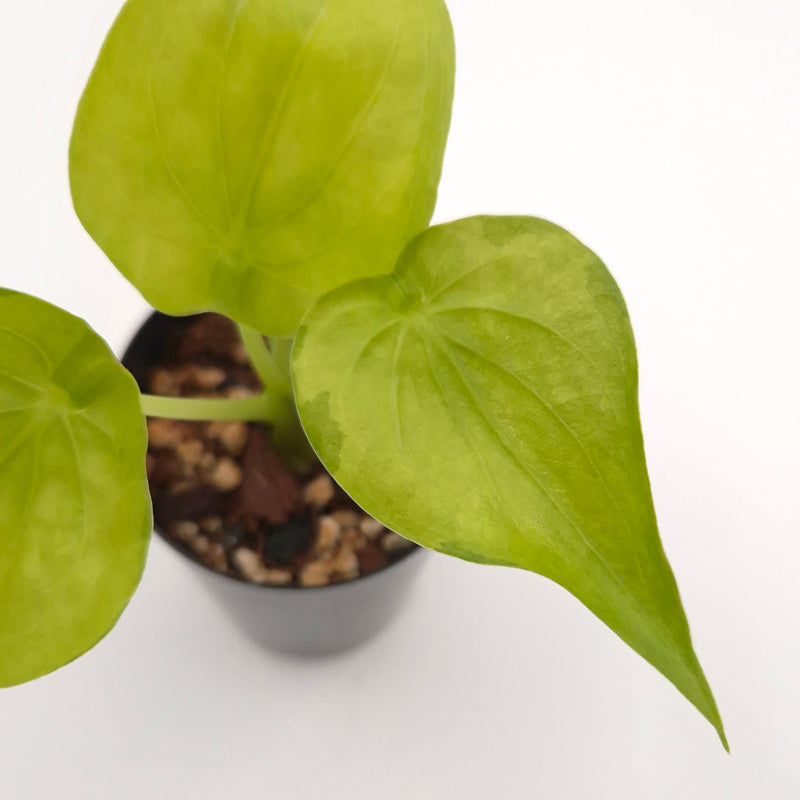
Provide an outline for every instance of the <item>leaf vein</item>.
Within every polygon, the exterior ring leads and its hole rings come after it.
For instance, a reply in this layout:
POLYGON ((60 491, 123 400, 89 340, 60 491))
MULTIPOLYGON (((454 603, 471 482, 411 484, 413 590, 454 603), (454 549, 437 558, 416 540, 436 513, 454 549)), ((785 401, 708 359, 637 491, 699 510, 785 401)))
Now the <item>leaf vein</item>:
POLYGON ((326 8, 323 4, 309 29, 308 33, 296 56, 290 69, 289 76, 282 89, 281 94, 263 132, 261 144, 245 193, 244 199, 237 214, 238 224, 236 232, 240 238, 247 225, 256 189, 260 180, 263 168, 273 150, 278 130, 288 107, 288 100, 293 90, 310 50, 313 39, 326 8))
POLYGON ((588 355, 577 345, 553 327, 532 318, 497 308, 478 306, 466 306, 462 307, 441 308, 431 312, 438 316, 450 312, 475 311, 485 311, 511 318, 526 324, 532 325, 553 335, 568 346, 584 359, 597 375, 603 387, 612 410, 616 418, 616 407, 612 400, 605 375, 588 355))
POLYGON ((218 92, 217 92, 215 116, 217 144, 219 149, 220 167, 223 190, 229 221, 232 221, 233 214, 225 153, 225 148, 222 125, 222 101, 227 85, 227 79, 232 43, 239 20, 249 0, 239 0, 230 24, 225 46, 218 92))
POLYGON ((7 372, 0 371, 0 377, 8 379, 21 385, 23 385, 40 393, 44 391, 44 387, 42 385, 34 383, 7 372))
POLYGON ((155 60, 149 76, 147 86, 150 116, 158 151, 166 173, 177 190, 178 194, 187 210, 197 219, 206 230, 222 240, 224 238, 221 232, 205 215, 196 204, 177 176, 167 154, 160 123, 154 87, 155 76, 158 65, 166 45, 169 30, 165 32, 159 54, 155 60))
POLYGON ((392 414, 396 444, 400 453, 405 452, 399 408, 400 376, 398 369, 399 360, 407 333, 408 327, 406 326, 400 333, 398 337, 393 356, 390 394, 392 414))
POLYGON ((363 358, 368 350, 380 336, 393 327, 401 322, 401 318, 396 318, 389 323, 381 327, 373 334, 367 340, 363 345, 353 362, 353 365, 350 371, 351 377, 359 367, 363 358))
POLYGON ((25 343, 37 352, 50 370, 52 370, 52 363, 48 355, 41 346, 25 335, 16 330, 0 325, 0 330, 17 338, 25 343))
POLYGON ((80 458, 72 427, 69 421, 63 416, 59 416, 69 440, 75 464, 75 475, 77 479, 80 496, 80 504, 81 508, 80 519, 81 537, 83 546, 82 555, 85 554, 88 544, 88 538, 86 532, 86 495, 83 477, 81 471, 80 458))
POLYGON ((358 114, 346 141, 332 161, 330 167, 314 185, 309 193, 295 206, 272 223, 268 229, 263 231, 257 227, 253 229, 253 236, 267 235, 277 230, 289 220, 309 207, 320 197, 336 173, 343 159, 357 137, 363 125, 377 106, 376 102, 377 98, 384 86, 397 51, 398 35, 396 35, 383 72, 375 89, 358 114))
POLYGON ((471 382, 467 379, 457 361, 451 353, 450 348, 446 343, 442 350, 449 359, 465 387, 474 407, 485 422, 497 441, 526 474, 530 477, 559 513, 573 529, 586 546, 595 556, 608 574, 620 588, 646 620, 647 616, 638 600, 628 588, 622 578, 600 552, 596 546, 544 485, 525 460, 507 440, 490 417, 471 382))
POLYGON ((476 349, 469 346, 463 342, 443 332, 443 336, 456 346, 472 354, 487 364, 510 377, 535 398, 568 433, 578 446, 594 472, 600 481, 607 496, 631 536, 634 534, 627 516, 623 513, 610 490, 606 480, 573 427, 567 423, 550 403, 531 385, 517 373, 490 358, 476 349))
MULTIPOLYGON (((501 496, 495 477, 489 469, 480 447, 476 445, 475 439, 468 426, 461 426, 459 430, 465 435, 472 450, 478 457, 483 471, 489 485, 498 503, 497 512, 504 509, 507 505, 501 496)), ((441 380, 438 368, 434 366, 436 362, 431 351, 431 344, 429 340, 418 332, 418 336, 422 340, 431 372, 445 406, 452 418, 456 418, 451 402, 441 380)), ((512 520, 512 524, 519 528, 518 524, 512 520)))

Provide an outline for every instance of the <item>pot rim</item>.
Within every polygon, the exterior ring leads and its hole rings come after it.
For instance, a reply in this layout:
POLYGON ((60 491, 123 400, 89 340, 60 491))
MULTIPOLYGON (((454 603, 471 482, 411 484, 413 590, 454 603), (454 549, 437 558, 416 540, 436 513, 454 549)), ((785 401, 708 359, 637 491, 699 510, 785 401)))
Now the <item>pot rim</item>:
MULTIPOLYGON (((365 580, 379 576, 417 553, 427 552, 426 548, 414 542, 412 547, 392 560, 383 567, 367 574, 359 574, 356 578, 315 586, 302 586, 295 584, 284 585, 252 582, 230 572, 222 573, 203 563, 193 551, 172 539, 158 526, 154 524, 152 531, 164 542, 194 565, 222 579, 228 579, 247 587, 258 590, 303 592, 335 589, 359 584, 365 580)), ((127 370, 133 348, 139 343, 139 339, 146 326, 156 319, 177 320, 186 320, 208 312, 179 316, 169 315, 153 309, 138 326, 125 347, 120 361, 127 370)), ((134 375, 134 378, 142 391, 138 377, 134 375)), ((334 478, 325 470, 326 474, 335 482, 334 478)))
POLYGON ((303 586, 295 584, 284 585, 252 582, 230 572, 222 573, 205 564, 191 551, 169 537, 159 527, 154 525, 153 532, 164 542, 194 565, 222 579, 228 579, 247 587, 259 590, 266 590, 302 592, 321 590, 329 590, 356 585, 365 580, 382 575, 395 566, 417 553, 428 553, 427 549, 415 543, 413 548, 411 548, 380 569, 366 574, 361 574, 355 578, 316 586, 303 586))

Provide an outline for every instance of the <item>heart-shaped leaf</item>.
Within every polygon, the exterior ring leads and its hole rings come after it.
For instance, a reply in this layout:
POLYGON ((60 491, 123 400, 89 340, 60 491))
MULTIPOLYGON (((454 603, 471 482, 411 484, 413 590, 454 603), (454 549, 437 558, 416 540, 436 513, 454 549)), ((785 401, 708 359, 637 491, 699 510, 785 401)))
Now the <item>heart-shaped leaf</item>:
POLYGON ((565 587, 675 684, 725 737, 715 702, 694 652, 676 584, 659 539, 644 456, 638 409, 636 350, 623 298, 603 263, 565 230, 541 220, 522 217, 479 217, 430 229, 410 244, 393 275, 360 280, 327 294, 312 307, 299 329, 293 355, 293 372, 300 416, 310 441, 334 477, 354 499, 391 529, 427 547, 478 562, 521 567, 543 574, 565 587))
POLYGON ((112 628, 140 580, 151 530, 150 501, 144 468, 147 439, 137 386, 102 341, 84 322, 49 304, 23 294, 0 290, 0 686, 15 685, 52 671, 84 653, 112 628))
POLYGON ((129 0, 111 29, 79 105, 70 148, 70 176, 74 205, 83 225, 120 270, 158 308, 173 315, 213 309, 270 335, 289 336, 316 295, 360 276, 390 272, 405 243, 427 225, 433 210, 450 117, 454 75, 454 51, 449 16, 441 0, 129 0))

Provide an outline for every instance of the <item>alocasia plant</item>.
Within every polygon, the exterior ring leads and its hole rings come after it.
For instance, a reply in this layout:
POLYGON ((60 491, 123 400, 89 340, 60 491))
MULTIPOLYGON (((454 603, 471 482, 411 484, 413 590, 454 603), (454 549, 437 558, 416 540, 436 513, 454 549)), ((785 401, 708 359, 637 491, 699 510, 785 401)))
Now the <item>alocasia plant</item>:
POLYGON ((725 737, 717 708, 694 651, 673 575, 661 547, 646 469, 638 409, 636 352, 623 297, 602 261, 570 234, 547 221, 525 217, 477 217, 424 230, 432 214, 450 116, 454 76, 452 32, 443 0, 129 0, 108 36, 78 109, 70 151, 70 178, 76 211, 89 233, 152 304, 171 314, 215 309, 236 321, 266 390, 258 398, 212 401, 142 396, 99 339, 67 313, 19 293, 0 293, 1 567, 0 684, 16 684, 55 668, 86 649, 110 628, 138 582, 151 523, 144 471, 144 413, 187 419, 248 419, 268 422, 287 459, 302 463, 312 447, 337 481, 368 512, 409 540, 464 559, 537 571, 564 586, 675 685, 725 737))

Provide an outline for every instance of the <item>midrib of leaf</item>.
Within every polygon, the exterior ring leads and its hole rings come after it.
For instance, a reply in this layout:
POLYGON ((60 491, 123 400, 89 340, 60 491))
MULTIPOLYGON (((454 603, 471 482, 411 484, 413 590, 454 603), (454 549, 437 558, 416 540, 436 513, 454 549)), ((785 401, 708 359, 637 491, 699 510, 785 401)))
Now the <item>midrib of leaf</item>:
POLYGON ((227 172, 226 154, 222 125, 222 101, 227 84, 227 77, 232 43, 238 23, 243 11, 249 0, 239 0, 232 19, 230 23, 224 53, 219 88, 216 101, 215 120, 220 162, 223 191, 229 223, 233 220, 233 209, 227 172))
MULTIPOLYGON (((442 331, 444 338, 456 346, 466 351, 482 361, 489 366, 509 377, 536 399, 543 408, 548 412, 576 443, 602 485, 606 495, 622 521, 630 537, 635 536, 627 516, 620 508, 609 487, 605 478, 576 432, 538 391, 518 374, 456 338, 442 331)), ((632 551, 628 554, 635 558, 638 572, 643 583, 645 583, 637 552, 632 551)))
MULTIPOLYGON (((595 545, 538 478, 535 473, 500 431, 470 382, 465 375, 445 342, 443 342, 442 352, 452 365, 467 391, 467 395, 471 400, 474 407, 498 443, 511 457, 514 461, 533 481, 554 507, 576 533, 580 539, 594 556, 636 609, 649 628, 650 623, 647 615, 638 600, 630 591, 622 578, 599 551, 595 545)), ((673 637, 669 629, 663 629, 672 641, 673 637)))
MULTIPOLYGON (((426 78, 429 74, 431 61, 430 54, 430 40, 431 28, 428 22, 428 17, 424 12, 420 14, 425 26, 425 72, 426 78)), ((426 89, 422 96, 420 117, 421 123, 417 131, 417 135, 414 148, 415 152, 419 150, 419 143, 422 133, 422 129, 425 119, 424 113, 430 87, 426 85, 426 89)), ((409 237, 419 233, 419 230, 409 231, 409 220, 414 210, 413 195, 412 196, 412 202, 408 202, 406 210, 404 224, 400 235, 404 237, 409 237)), ((417 8, 422 10, 421 2, 417 2, 417 8)), ((442 77, 446 70, 440 70, 442 77)), ((429 220, 425 220, 424 226, 428 224, 429 220)), ((411 187, 409 187, 408 193, 411 194, 411 187)), ((406 244, 401 240, 400 245, 406 244)))
MULTIPOLYGON (((468 438, 468 444, 472 450, 479 458, 483 472, 498 504, 497 511, 508 516, 507 505, 501 495, 495 478, 484 458, 481 448, 475 440, 474 436, 468 426, 462 426, 458 429, 468 438)), ((431 350, 431 343, 428 338, 415 328, 414 330, 418 337, 423 344, 429 369, 436 385, 439 396, 442 400, 446 410, 452 420, 456 419, 456 415, 453 410, 451 401, 441 379, 438 364, 431 350)), ((511 521, 518 530, 519 526, 516 521, 511 521)))
POLYGON ((408 325, 400 331, 398 336, 394 351, 391 371, 390 384, 390 390, 391 412, 393 421, 395 438, 398 449, 401 454, 404 452, 402 429, 399 407, 400 375, 398 369, 399 360, 408 329, 408 325))
POLYGON ((269 234, 278 229, 290 219, 308 208, 319 198, 334 176, 347 152, 354 142, 363 125, 378 105, 377 99, 384 86, 397 51, 399 36, 400 26, 398 25, 390 52, 381 75, 375 89, 358 114, 345 142, 333 159, 328 169, 305 197, 288 212, 271 221, 270 227, 263 231, 259 226, 253 226, 251 238, 269 234))
MULTIPOLYGON (((188 243, 176 241, 171 235, 167 235, 148 219, 143 220, 162 239, 179 247, 210 251, 235 250, 262 273, 292 290, 306 291, 301 287, 287 283, 274 269, 304 262, 322 255, 337 241, 342 239, 360 224, 359 218, 316 252, 293 260, 272 262, 245 252, 244 235, 247 228, 256 190, 265 164, 274 150, 277 134, 288 107, 288 101, 308 56, 320 22, 327 8, 324 4, 317 14, 293 62, 290 72, 264 131, 261 145, 238 211, 233 219, 227 236, 202 212, 176 174, 167 155, 160 123, 154 87, 155 75, 169 35, 169 30, 165 32, 148 81, 148 90, 153 128, 159 153, 166 172, 187 209, 216 240, 213 244, 188 243)), ((320 195, 335 173, 343 157, 354 141, 365 121, 377 106, 377 99, 384 86, 398 48, 400 26, 398 23, 392 46, 375 89, 358 114, 346 141, 329 169, 308 196, 271 226, 267 232, 274 230, 308 206, 320 195)), ((242 0, 234 12, 226 43, 216 110, 218 142, 221 152, 221 167, 223 186, 229 213, 233 213, 224 154, 225 150, 220 119, 220 104, 224 91, 232 41, 237 23, 249 0, 242 0)))
POLYGON ((224 239, 222 232, 211 222, 196 204, 175 173, 166 151, 159 120, 158 108, 155 97, 154 84, 155 75, 169 36, 171 29, 167 28, 164 33, 160 47, 148 77, 147 88, 151 120, 158 151, 166 173, 176 188, 185 208, 202 224, 200 225, 220 241, 224 239))
MULTIPOLYGON (((673 652, 680 654, 680 669, 687 670, 687 675, 699 691, 701 696, 707 705, 703 712, 716 727, 725 746, 727 746, 715 702, 702 672, 697 663, 689 643, 689 659, 684 657, 686 646, 678 639, 670 628, 664 625, 661 619, 654 620, 643 608, 637 599, 628 588, 622 578, 597 549, 590 539, 550 493, 502 434, 490 417, 474 388, 467 379, 454 357, 450 354, 448 346, 445 341, 441 350, 449 360, 465 387, 474 407, 498 442, 523 471, 527 473, 597 559, 606 572, 619 587, 622 593, 636 611, 643 628, 649 632, 648 647, 653 648, 653 642, 666 642, 673 652)), ((657 668, 673 682, 673 677, 667 674, 661 666, 657 668)), ((636 641, 623 637, 628 641, 636 641)), ((621 631, 615 631, 619 636, 621 631)))
POLYGON ((265 163, 273 150, 278 130, 286 112, 288 101, 307 57, 320 21, 328 7, 324 3, 318 12, 300 49, 295 57, 287 79, 282 88, 281 93, 263 133, 261 144, 244 193, 244 197, 233 223, 231 237, 237 246, 241 246, 244 232, 247 226, 255 192, 265 163))

